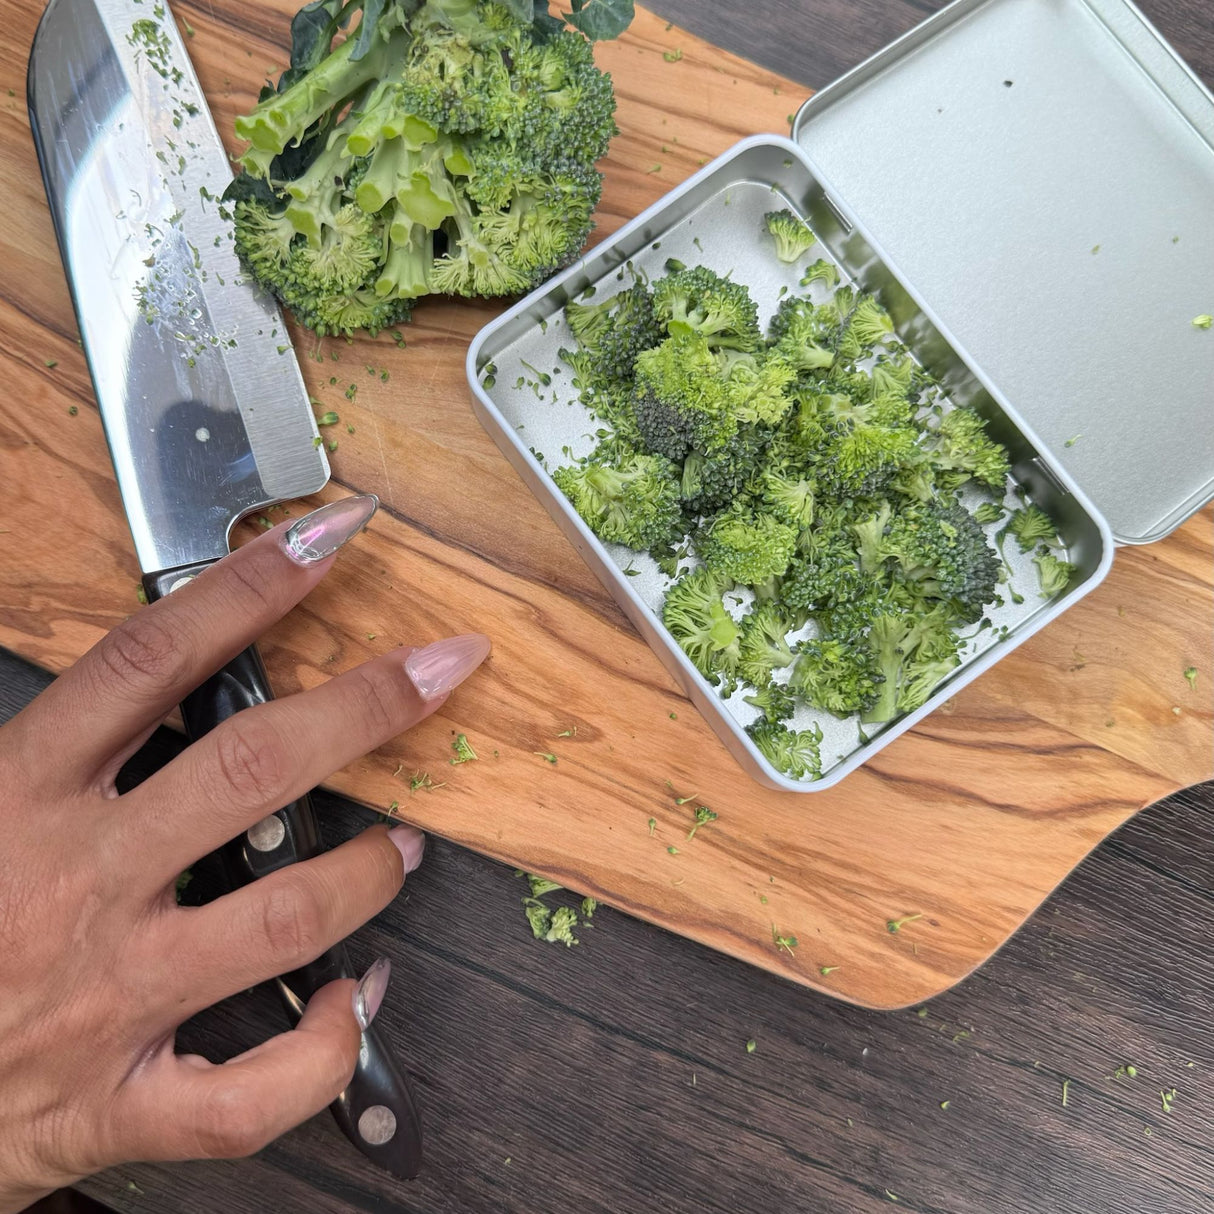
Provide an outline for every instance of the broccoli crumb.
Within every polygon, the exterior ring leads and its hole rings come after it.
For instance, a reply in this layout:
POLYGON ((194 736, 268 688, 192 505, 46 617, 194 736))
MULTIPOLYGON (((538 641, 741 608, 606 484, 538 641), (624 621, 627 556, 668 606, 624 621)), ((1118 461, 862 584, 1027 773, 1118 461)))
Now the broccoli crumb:
POLYGON ((687 836, 688 841, 692 840, 700 827, 717 820, 719 815, 707 806, 702 805, 696 808, 693 824, 687 836))
POLYGON ((940 1102, 939 1106, 942 1111, 947 1111, 950 1106, 950 1101, 946 1099, 940 1102))
POLYGON ((452 765, 456 765, 477 760, 477 756, 465 733, 459 733, 450 745, 455 755, 448 761, 452 765))
POLYGON ((745 1044, 745 1049, 748 1055, 755 1053, 757 1046, 755 1039, 748 1039, 745 1044))
POLYGON ((819 967, 819 972, 823 977, 828 976, 840 968, 838 965, 825 965, 819 967))
POLYGON ((1195 327, 1204 330, 1209 330, 1214 324, 1214 316, 1207 314, 1203 314, 1193 318, 1192 325, 1195 327))
POLYGON ((556 755, 548 752, 531 752, 551 765, 556 765, 558 760, 556 755))
POLYGON ((646 175, 660 173, 662 169, 661 163, 655 164, 650 168, 646 170, 646 175))
POLYGON ((1183 676, 1188 682, 1192 690, 1196 691, 1196 686, 1198 671, 1195 666, 1189 666, 1183 672, 1183 676))
POLYGON ((409 788, 411 793, 419 791, 431 791, 435 789, 445 787, 445 783, 435 783, 429 774, 418 770, 410 779, 409 784, 409 788))
POLYGON ((898 919, 891 919, 886 921, 886 928, 890 933, 895 934, 899 932, 904 925, 918 920, 924 917, 922 913, 916 913, 914 914, 906 915, 898 919))
POLYGON ((679 850, 676 846, 672 845, 668 845, 666 849, 667 853, 673 856, 680 854, 679 850))
POLYGON ((67 410, 68 415, 73 417, 78 415, 78 407, 75 405, 70 405, 67 410))
POLYGON ((651 838, 655 835, 656 827, 657 823, 655 818, 651 817, 648 820, 648 831, 651 838))
POLYGON ((1065 1079, 1062 1081, 1061 1094, 1061 1103, 1064 1108, 1068 1106, 1069 1090, 1071 1083, 1070 1079, 1065 1079))
POLYGON ((673 63, 681 61, 683 57, 683 52, 681 48, 676 49, 663 52, 663 59, 667 62, 673 63))
POLYGON ((58 360, 54 359, 44 359, 44 366, 48 369, 53 369, 58 366, 58 360))
POLYGON ((1160 1094, 1162 1110, 1165 1113, 1170 1113, 1172 1108, 1172 1104, 1177 1094, 1177 1089, 1174 1087, 1167 1090, 1161 1090, 1160 1094))
POLYGON ((669 720, 678 720, 678 716, 677 712, 672 711, 668 714, 669 720))
POLYGON ((790 955, 794 954, 795 950, 798 946, 797 936, 780 934, 773 923, 772 928, 772 937, 777 951, 787 951, 790 955))
POLYGON ((340 420, 339 415, 334 411, 326 411, 317 421, 318 426, 323 427, 328 427, 338 424, 340 420))

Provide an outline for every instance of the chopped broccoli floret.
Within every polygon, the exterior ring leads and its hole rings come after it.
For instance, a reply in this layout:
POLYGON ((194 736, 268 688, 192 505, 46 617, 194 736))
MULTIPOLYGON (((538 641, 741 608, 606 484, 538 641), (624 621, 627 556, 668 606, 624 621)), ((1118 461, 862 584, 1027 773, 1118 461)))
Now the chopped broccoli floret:
POLYGON ((756 587, 782 575, 786 570, 795 552, 798 532, 795 527, 781 522, 771 514, 754 514, 737 508, 719 515, 697 536, 697 548, 709 569, 719 576, 722 581, 756 587))
POLYGON ((761 339, 756 306, 744 285, 721 277, 707 268, 701 266, 672 272, 653 285, 654 312, 671 335, 699 334, 715 349, 727 348, 748 351, 758 348, 761 339))
POLYGON ((840 280, 840 272, 835 264, 825 259, 818 259, 810 265, 800 280, 802 286, 808 286, 817 281, 821 282, 828 288, 832 289, 837 286, 840 280))
POLYGON ((749 727, 747 731, 767 760, 780 771, 794 779, 819 778, 821 774, 820 744, 823 732, 817 727, 808 730, 794 731, 777 722, 762 719, 749 727))
POLYGON ((613 464, 593 459, 582 465, 558 468, 552 478, 591 529, 604 541, 621 543, 642 551, 668 543, 680 529, 681 511, 678 480, 673 465, 661 456, 631 453, 613 464))
POLYGON ((792 629, 792 623, 780 607, 771 601, 758 604, 741 622, 742 629, 739 670, 743 677, 758 688, 764 687, 769 681, 773 671, 790 665, 795 657, 785 637, 792 629))
POLYGON ((696 333, 680 333, 639 354, 636 363, 636 376, 632 407, 635 424, 649 449, 674 460, 681 460, 692 449, 706 454, 723 449, 738 431, 738 420, 731 409, 726 382, 704 336, 696 333))
POLYGON ((1026 553, 1041 544, 1054 545, 1058 542, 1056 530, 1052 520, 1040 509, 1034 505, 1029 505, 1021 509, 1013 511, 1007 523, 1007 529, 1016 539, 1021 552, 1026 553))
POLYGON ((663 609, 663 623, 699 672, 711 682, 733 678, 739 663, 741 630, 724 605, 723 592, 733 586, 705 568, 684 575, 667 593, 663 609))
POLYGON ((790 685, 809 703, 840 717, 868 709, 875 702, 882 676, 872 649, 863 642, 837 639, 820 639, 806 642, 800 647, 790 685))
POLYGON ((1051 598, 1066 589, 1077 570, 1076 566, 1045 550, 1032 558, 1037 567, 1042 597, 1051 598))
POLYGON ((814 234, 805 222, 789 209, 766 213, 764 222, 767 232, 773 237, 777 256, 782 262, 789 263, 797 261, 816 241, 814 234))
POLYGON ((1003 490, 1010 468, 1006 450, 986 434, 984 421, 970 409, 958 408, 945 413, 938 426, 930 431, 924 446, 930 457, 936 472, 937 483, 944 489, 955 489, 972 478, 993 489, 1003 490))

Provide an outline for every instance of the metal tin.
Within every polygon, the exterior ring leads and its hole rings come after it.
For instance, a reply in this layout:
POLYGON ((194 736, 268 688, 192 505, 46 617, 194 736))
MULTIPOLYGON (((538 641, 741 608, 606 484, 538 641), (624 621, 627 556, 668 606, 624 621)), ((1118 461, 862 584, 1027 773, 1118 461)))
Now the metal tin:
POLYGON ((1137 544, 1159 540, 1214 497, 1214 333, 1193 327, 1193 319, 1214 309, 1214 98, 1129 0, 958 0, 806 102, 796 118, 794 135, 828 194, 848 207, 975 362, 1042 439, 1054 458, 1088 491, 1120 542, 1137 544))
POLYGON ((1100 582, 1110 566, 1113 544, 1107 525, 977 364, 961 349, 917 289, 901 277, 840 196, 827 194, 804 150, 788 139, 761 135, 742 141, 481 331, 470 346, 467 368, 476 413, 491 436, 739 761, 758 781, 775 788, 809 793, 832 786, 1100 582), (1079 567, 1072 585, 1053 601, 1040 598, 1029 558, 1009 549, 1013 582, 1024 589, 1024 603, 1010 602, 987 613, 994 626, 973 638, 965 661, 920 708, 865 739, 855 724, 801 707, 789 725, 800 730, 815 722, 822 727, 823 778, 813 782, 793 780, 771 767, 744 732, 758 713, 737 695, 725 702, 688 660, 659 622, 665 581, 650 558, 598 540, 556 487, 546 470, 589 452, 595 446, 594 423, 581 403, 557 351, 573 343, 561 314, 566 303, 594 286, 605 294, 626 285, 628 263, 653 278, 661 275, 667 258, 708 265, 747 284, 764 319, 773 313, 782 289, 799 290, 799 268, 779 264, 761 224, 764 212, 785 205, 793 207, 812 225, 823 253, 835 260, 846 277, 879 294, 912 352, 941 380, 952 403, 977 408, 1012 457, 1014 482, 1058 521, 1068 559, 1079 567))

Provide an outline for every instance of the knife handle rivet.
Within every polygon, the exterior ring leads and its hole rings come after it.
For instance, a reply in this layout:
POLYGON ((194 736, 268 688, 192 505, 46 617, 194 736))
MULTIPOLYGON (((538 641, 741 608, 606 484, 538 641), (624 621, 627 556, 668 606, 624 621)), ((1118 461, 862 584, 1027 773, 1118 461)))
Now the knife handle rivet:
POLYGON ((286 831, 285 825, 277 815, 270 815, 257 823, 247 831, 247 838, 250 845, 256 850, 263 853, 273 851, 281 844, 285 837, 286 831))
POLYGON ((168 588, 168 593, 172 593, 184 586, 188 584, 194 579, 194 575, 186 575, 176 579, 168 588))
POLYGON ((396 1131, 397 1123, 396 1118, 391 1109, 383 1105, 373 1105, 364 1110, 358 1120, 358 1131, 363 1140, 372 1145, 382 1145, 390 1141, 396 1131))

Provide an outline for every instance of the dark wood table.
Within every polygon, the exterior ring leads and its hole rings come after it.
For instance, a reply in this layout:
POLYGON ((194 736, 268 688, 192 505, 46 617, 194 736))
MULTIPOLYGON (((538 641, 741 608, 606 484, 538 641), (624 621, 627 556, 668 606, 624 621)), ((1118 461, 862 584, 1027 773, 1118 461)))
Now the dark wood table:
MULTIPOLYGON (((80 1186, 115 1210, 168 1212, 415 1211, 419 1214, 710 1212, 781 1214, 902 1209, 953 1214, 1077 1214, 1208 1211, 1214 1206, 1214 978, 1207 962, 1214 911, 1214 786, 1203 786, 1155 805, 1101 846, 991 964, 927 1008, 894 1014, 869 1014, 826 1000, 604 908, 574 951, 532 941, 519 907, 520 884, 509 870, 435 839, 404 895, 358 936, 358 960, 388 953, 398 975, 382 1017, 415 1079, 427 1131, 427 1164, 421 1179, 405 1187, 363 1165, 324 1114, 248 1161, 115 1169, 80 1186), (1169 1112, 1159 1095, 1176 1089, 1169 1112)), ((823 85, 937 8, 936 0, 658 0, 656 10, 703 36, 814 87, 823 85)), ((218 1059, 247 1047, 282 1025, 275 997, 262 988, 212 1009, 183 1028, 182 1046, 218 1059)), ((1141 0, 1144 8, 1208 84, 1214 82, 1214 19, 1205 0, 1141 0)), ((0 650, 0 720, 36 693, 47 677, 0 650)), ((332 841, 347 836, 371 818, 360 808, 324 795, 317 798, 332 841)), ((131 766, 136 780, 181 746, 163 730, 131 766)), ((205 893, 210 876, 204 865, 196 888, 205 893)))

